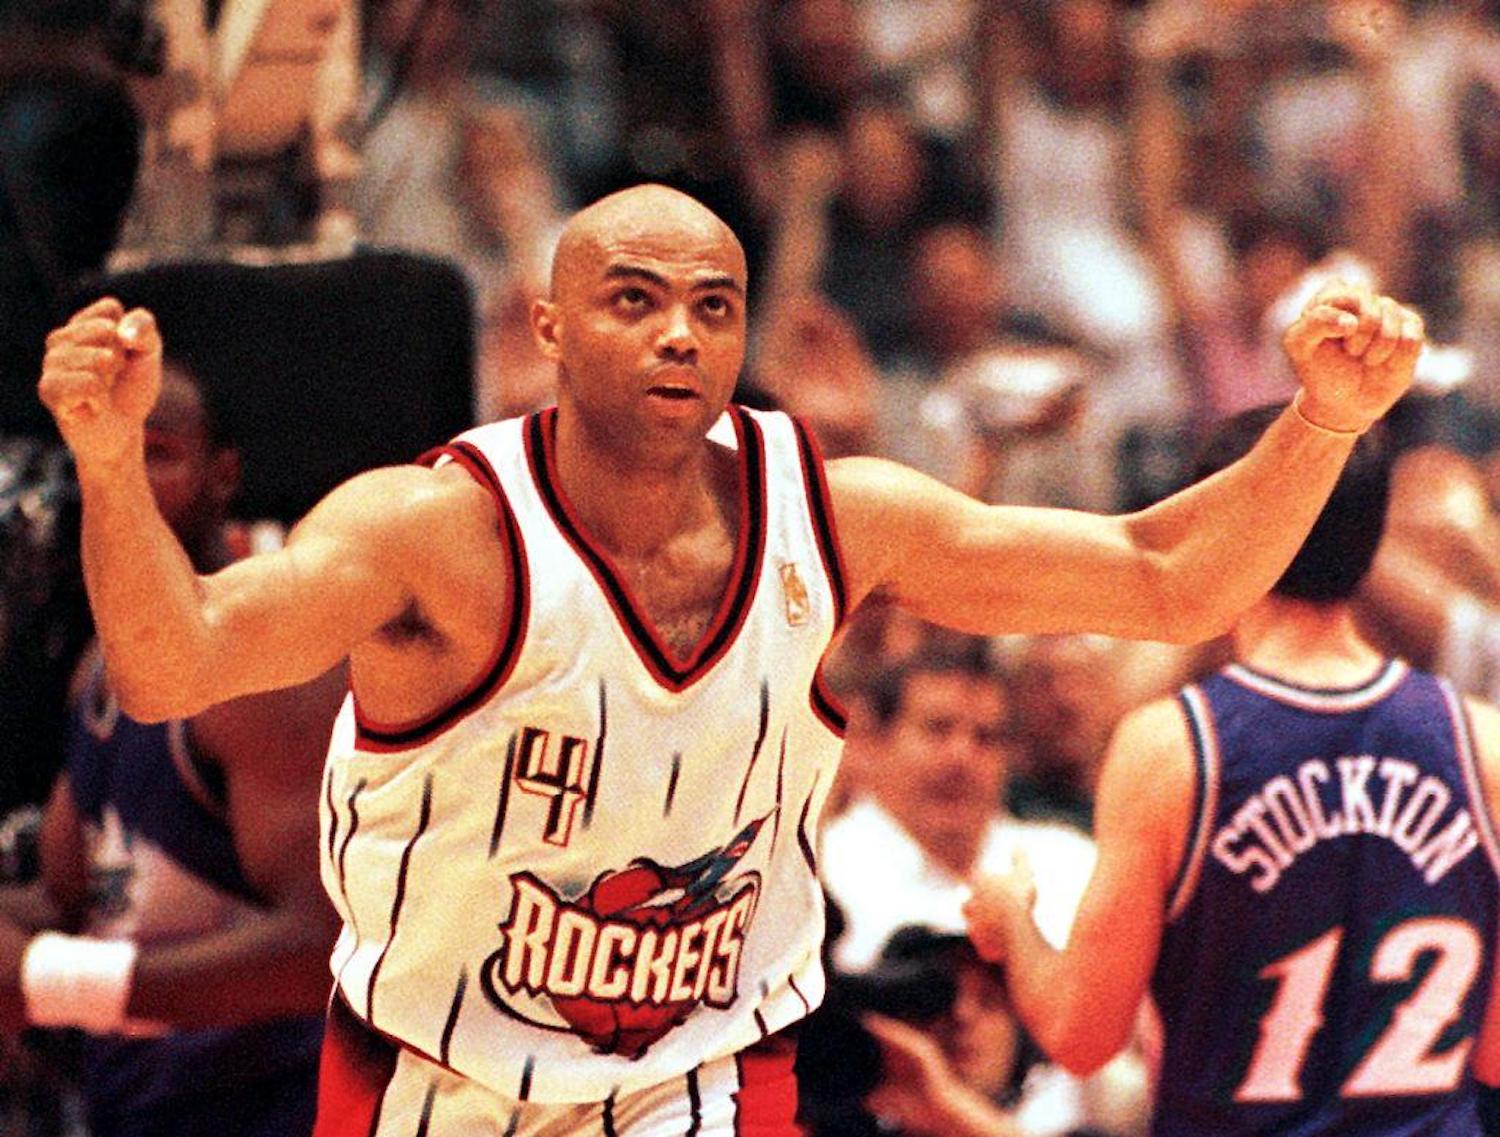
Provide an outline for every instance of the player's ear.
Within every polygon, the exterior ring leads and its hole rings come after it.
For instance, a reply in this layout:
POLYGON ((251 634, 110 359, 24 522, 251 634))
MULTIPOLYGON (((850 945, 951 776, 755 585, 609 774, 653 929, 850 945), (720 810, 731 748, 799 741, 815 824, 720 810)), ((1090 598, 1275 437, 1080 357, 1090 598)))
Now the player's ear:
POLYGON ((558 340, 561 322, 561 314, 557 304, 545 298, 539 298, 533 301, 530 311, 530 323, 534 337, 542 354, 549 360, 556 361, 560 358, 561 351, 558 340))

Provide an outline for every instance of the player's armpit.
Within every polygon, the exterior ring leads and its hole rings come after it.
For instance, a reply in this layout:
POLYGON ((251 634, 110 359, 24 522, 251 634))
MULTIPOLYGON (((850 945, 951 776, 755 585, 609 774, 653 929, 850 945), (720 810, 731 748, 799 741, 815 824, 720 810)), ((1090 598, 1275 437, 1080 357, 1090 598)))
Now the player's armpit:
POLYGON ((361 474, 333 491, 296 526, 282 549, 241 560, 210 576, 198 578, 195 604, 164 604, 147 633, 152 652, 131 641, 104 641, 111 677, 127 713, 141 721, 188 717, 226 699, 306 682, 334 667, 354 647, 403 610, 440 569, 440 560, 482 532, 493 540, 494 512, 482 491, 460 472, 394 467, 361 474))

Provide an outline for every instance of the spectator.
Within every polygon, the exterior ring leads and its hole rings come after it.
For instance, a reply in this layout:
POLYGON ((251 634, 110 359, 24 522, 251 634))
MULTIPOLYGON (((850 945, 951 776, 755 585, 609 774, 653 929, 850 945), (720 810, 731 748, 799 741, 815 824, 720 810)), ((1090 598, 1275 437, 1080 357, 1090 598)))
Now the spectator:
MULTIPOLYGON (((83 1086, 92 1137, 284 1137, 312 1131, 317 1059, 335 921, 318 882, 316 823, 320 758, 343 685, 339 673, 304 687, 225 703, 188 719, 143 726, 122 714, 109 687, 100 653, 91 650, 77 670, 67 764, 47 805, 40 840, 44 889, 4 895, 0 943, 0 1002, 8 1026, 79 1027, 85 1029, 83 1086)), ((169 365, 159 401, 147 424, 147 471, 158 506, 200 572, 227 564, 225 513, 238 473, 237 453, 218 432, 202 391, 186 371, 169 365)))
POLYGON ((584 201, 642 181, 663 182, 697 196, 721 214, 742 236, 754 280, 763 264, 766 220, 778 190, 767 164, 776 123, 771 106, 771 80, 759 0, 663 0, 649 5, 616 0, 593 0, 586 6, 609 57, 614 137, 611 159, 578 191, 584 201))
POLYGON ((1500 696, 1500 527, 1478 463, 1448 448, 1429 446, 1407 452, 1394 468, 1388 535, 1361 589, 1362 613, 1382 642, 1409 659, 1448 675, 1460 689, 1490 700, 1500 696))
POLYGON ((887 378, 886 433, 892 452, 981 500, 1105 509, 1113 455, 1086 453, 1081 422, 1088 412, 1088 389, 1098 376, 1100 361, 1011 304, 992 245, 978 225, 948 221, 924 228, 916 237, 913 251, 911 301, 914 317, 914 367, 887 378))
POLYGON ((814 293, 782 298, 767 306, 767 313, 761 320, 753 367, 756 383, 775 398, 779 407, 805 420, 813 430, 826 456, 834 458, 877 452, 876 419, 879 402, 879 377, 851 320, 830 303, 814 293))
POLYGON ((1085 1083, 1044 1062, 1010 1010, 1001 972, 979 959, 962 935, 908 924, 894 932, 872 971, 858 976, 836 976, 824 1009, 808 1023, 802 1038, 803 1121, 811 1137, 863 1137, 877 1133, 913 1137, 1060 1137, 1064 1133, 1133 1134, 1141 1132, 1149 1097, 1142 1063, 1129 1055, 1085 1083))
POLYGON ((369 244, 404 248, 450 259, 462 266, 478 296, 483 297, 506 276, 529 291, 544 277, 555 209, 552 182, 523 109, 490 96, 472 80, 469 69, 471 11, 465 0, 441 0, 425 5, 405 0, 385 0, 374 12, 370 30, 376 62, 372 68, 375 97, 358 180, 352 196, 360 233, 369 244))
MULTIPOLYGON (((1128 174, 1131 137, 1128 127, 1124 9, 1112 0, 1061 0, 1044 5, 995 6, 987 42, 992 51, 986 67, 990 130, 988 169, 997 206, 998 242, 1014 302, 1106 360, 1091 388, 1091 411, 1084 423, 1083 450, 1110 458, 1132 426, 1171 424, 1183 418, 1189 408, 1171 344, 1168 308, 1132 222, 1135 200, 1128 174)), ((1113 509, 1117 494, 1112 460, 1104 463, 1102 495, 1113 509)))
POLYGON ((801 133, 786 142, 784 192, 779 201, 767 289, 774 297, 820 291, 853 319, 879 367, 888 371, 913 352, 918 341, 911 276, 914 235, 934 220, 974 217, 984 211, 978 192, 971 191, 952 150, 936 139, 921 134, 901 102, 886 93, 866 93, 842 116, 837 134, 801 133))
POLYGON ((1216 643, 1192 648, 1095 636, 1031 637, 1014 643, 1008 662, 1014 672, 1018 747, 1007 789, 1007 803, 1016 816, 1025 820, 1061 822, 1090 831, 1095 784, 1108 736, 1122 715, 1148 699, 1165 692, 1221 649, 1216 643))
POLYGON ((1092 847, 1080 833, 1057 826, 1016 822, 1002 807, 1004 783, 1013 750, 1011 695, 980 642, 971 642, 963 652, 942 648, 924 651, 887 675, 870 693, 875 722, 869 793, 826 827, 822 839, 821 871, 828 893, 844 912, 847 928, 833 948, 833 963, 847 972, 868 969, 895 928, 916 921, 944 930, 959 930, 966 880, 983 866, 1006 863, 1019 846, 1050 868, 1043 918, 1051 934, 1061 942, 1092 866, 1092 847))
POLYGON ((64 312, 79 277, 101 268, 116 242, 134 187, 140 156, 140 121, 127 89, 123 68, 109 53, 103 34, 103 12, 81 7, 25 3, 8 6, 0 16, 0 435, 24 434, 55 439, 53 428, 36 405, 33 386, 41 364, 45 334, 64 312))

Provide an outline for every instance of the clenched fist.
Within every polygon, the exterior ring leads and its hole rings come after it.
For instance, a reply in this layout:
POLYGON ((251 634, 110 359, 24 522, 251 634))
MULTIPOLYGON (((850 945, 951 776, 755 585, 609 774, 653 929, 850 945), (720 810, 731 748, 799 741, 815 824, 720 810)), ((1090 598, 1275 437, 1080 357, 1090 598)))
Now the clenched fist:
POLYGON ((1036 902, 1036 884, 1029 862, 1024 853, 1017 849, 1009 869, 984 876, 972 882, 970 898, 962 906, 970 940, 980 957, 992 963, 1004 963, 1009 931, 1017 920, 1029 921, 1036 902))
POLYGON ((63 326, 49 334, 39 387, 40 398, 53 415, 80 468, 110 465, 141 452, 144 424, 158 396, 161 383, 161 341, 153 316, 143 308, 126 312, 119 300, 105 297, 77 313, 63 326))
POLYGON ((1416 312, 1361 285, 1334 280, 1320 289, 1285 333, 1282 344, 1300 380, 1299 409, 1304 418, 1315 425, 1337 432, 1361 432, 1386 412, 1409 388, 1424 339, 1423 321, 1416 312))

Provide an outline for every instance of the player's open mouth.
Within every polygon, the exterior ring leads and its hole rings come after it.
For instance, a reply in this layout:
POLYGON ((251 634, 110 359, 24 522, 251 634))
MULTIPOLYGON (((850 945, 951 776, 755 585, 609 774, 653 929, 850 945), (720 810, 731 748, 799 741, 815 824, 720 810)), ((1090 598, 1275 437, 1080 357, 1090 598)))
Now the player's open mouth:
POLYGON ((657 397, 677 401, 686 401, 698 398, 697 393, 691 389, 679 387, 653 386, 648 389, 648 394, 657 397))

